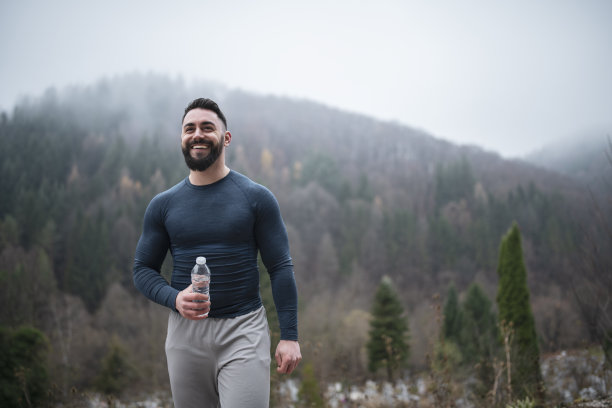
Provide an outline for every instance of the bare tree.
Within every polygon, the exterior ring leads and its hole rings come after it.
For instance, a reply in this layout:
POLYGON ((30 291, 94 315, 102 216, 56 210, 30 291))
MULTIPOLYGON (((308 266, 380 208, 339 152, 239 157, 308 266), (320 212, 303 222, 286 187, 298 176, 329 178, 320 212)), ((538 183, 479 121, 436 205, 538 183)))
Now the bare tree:
MULTIPOLYGON (((594 341, 601 345, 608 365, 612 365, 612 186, 607 182, 608 196, 603 201, 591 192, 590 225, 584 230, 584 242, 580 249, 579 257, 577 261, 577 273, 572 278, 572 288, 582 317, 587 327, 591 341, 594 341)), ((606 155, 612 171, 612 140, 608 139, 608 147, 606 155)))

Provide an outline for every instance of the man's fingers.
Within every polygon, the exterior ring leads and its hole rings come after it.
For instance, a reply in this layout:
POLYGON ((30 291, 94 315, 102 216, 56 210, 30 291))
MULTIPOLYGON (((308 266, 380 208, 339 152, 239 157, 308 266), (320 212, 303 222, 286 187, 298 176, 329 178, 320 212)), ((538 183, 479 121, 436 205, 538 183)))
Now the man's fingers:
POLYGON ((302 359, 298 341, 282 340, 278 344, 275 355, 277 366, 277 371, 282 374, 291 374, 302 359))
POLYGON ((289 359, 285 359, 283 362, 283 357, 281 353, 277 351, 275 354, 275 358, 277 363, 277 372, 281 373, 285 373, 287 368, 288 360, 289 359))
POLYGON ((283 360, 280 355, 276 355, 277 366, 277 372, 284 374, 291 374, 299 363, 300 359, 296 358, 292 358, 288 357, 283 360))
POLYGON ((209 299, 209 295, 204 295, 206 294, 188 292, 183 295, 183 300, 186 301, 190 302, 199 301, 208 301, 209 299))
POLYGON ((287 361, 285 361, 282 365, 277 368, 277 372, 281 373, 282 374, 291 374, 296 367, 297 366, 297 362, 287 361))
POLYGON ((277 351, 275 354, 275 359, 277 363, 277 370, 280 369, 280 368, 282 364, 282 358, 279 352, 277 351))
POLYGON ((183 317, 193 320, 202 320, 206 318, 207 314, 210 310, 210 306, 209 295, 205 295, 200 293, 195 293, 191 291, 191 285, 179 293, 176 302, 176 308, 183 317))

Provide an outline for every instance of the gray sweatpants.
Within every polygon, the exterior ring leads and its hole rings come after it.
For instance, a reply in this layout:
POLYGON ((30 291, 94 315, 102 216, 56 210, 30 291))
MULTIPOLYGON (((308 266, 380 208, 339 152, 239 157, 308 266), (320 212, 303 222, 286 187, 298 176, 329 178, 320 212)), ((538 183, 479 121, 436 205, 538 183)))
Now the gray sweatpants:
POLYGON ((187 320, 174 311, 170 314, 165 348, 167 357, 171 388, 175 408, 216 408, 269 407, 270 367, 270 338, 265 309, 262 307, 256 311, 233 318, 221 319, 209 318, 199 321, 187 320))

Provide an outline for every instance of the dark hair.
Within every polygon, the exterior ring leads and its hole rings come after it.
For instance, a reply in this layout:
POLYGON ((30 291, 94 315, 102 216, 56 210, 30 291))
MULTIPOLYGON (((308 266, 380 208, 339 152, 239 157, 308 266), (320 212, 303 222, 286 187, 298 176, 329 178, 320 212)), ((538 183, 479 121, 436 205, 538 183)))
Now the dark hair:
POLYGON ((226 119, 224 115, 220 109, 217 103, 210 99, 206 98, 198 98, 189 103, 189 104, 185 109, 182 119, 182 122, 189 111, 197 108, 209 110, 215 112, 219 118, 220 118, 224 125, 227 131, 227 123, 226 119))

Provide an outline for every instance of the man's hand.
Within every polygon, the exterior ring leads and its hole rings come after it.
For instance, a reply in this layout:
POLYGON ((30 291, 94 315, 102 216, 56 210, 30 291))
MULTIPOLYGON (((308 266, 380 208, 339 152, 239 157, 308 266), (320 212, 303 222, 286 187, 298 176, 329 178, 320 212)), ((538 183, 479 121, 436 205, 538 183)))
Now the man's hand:
POLYGON ((276 348, 275 357, 278 366, 277 371, 282 374, 290 374, 298 365, 302 358, 298 341, 281 340, 276 348))
POLYGON ((202 320, 206 318, 210 308, 209 296, 199 293, 192 292, 192 285, 191 285, 178 293, 175 302, 175 306, 178 312, 185 318, 192 320, 202 320))

